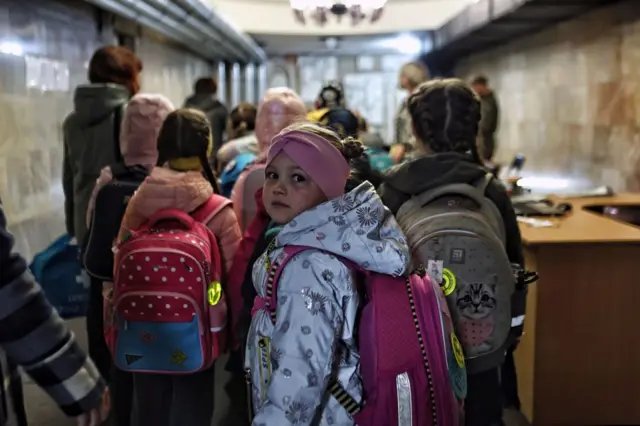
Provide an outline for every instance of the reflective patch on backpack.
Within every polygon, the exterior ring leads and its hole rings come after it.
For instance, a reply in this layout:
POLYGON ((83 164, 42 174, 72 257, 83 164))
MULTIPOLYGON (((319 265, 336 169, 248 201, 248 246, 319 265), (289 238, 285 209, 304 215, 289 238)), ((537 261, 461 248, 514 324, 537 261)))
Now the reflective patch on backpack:
POLYGON ((408 373, 404 373, 396 376, 396 387, 397 399, 398 417, 397 426, 413 426, 412 413, 412 396, 410 379, 408 373))
POLYGON ((270 340, 268 337, 260 336, 258 340, 259 371, 260 381, 260 386, 261 400, 264 400, 266 397, 266 391, 271 377, 272 371, 270 355, 270 340))
POLYGON ((464 368, 465 366, 464 357, 464 353, 461 345, 455 333, 451 333, 451 338, 452 350, 453 352, 457 363, 460 368, 464 368))
POLYGON ((444 268, 442 274, 441 289, 445 296, 451 295, 456 289, 457 281, 455 276, 451 270, 444 268))

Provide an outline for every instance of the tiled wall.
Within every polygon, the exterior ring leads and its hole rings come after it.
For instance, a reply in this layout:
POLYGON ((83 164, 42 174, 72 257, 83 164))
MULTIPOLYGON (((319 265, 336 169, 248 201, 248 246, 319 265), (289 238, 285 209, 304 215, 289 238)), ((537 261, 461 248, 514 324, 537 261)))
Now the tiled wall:
POLYGON ((28 256, 41 249, 64 230, 61 182, 62 151, 61 124, 72 105, 72 93, 74 86, 86 80, 86 63, 92 53, 101 43, 90 7, 70 7, 35 0, 29 10, 19 1, 3 1, 0 7, 0 52, 0 79, 0 193, 11 229, 16 235, 19 250, 28 256))
MULTIPOLYGON (((0 197, 8 214, 10 228, 16 236, 18 250, 28 257, 42 249, 64 231, 63 200, 61 182, 62 148, 61 124, 71 109, 74 86, 86 82, 87 63, 94 50, 102 45, 114 43, 113 32, 107 28, 102 34, 98 33, 93 10, 89 5, 78 1, 29 0, 29 10, 18 0, 3 0, 0 4, 0 53, 0 74, 0 197)), ((191 90, 194 79, 212 72, 211 65, 194 55, 164 43, 159 37, 144 33, 138 43, 137 51, 144 62, 143 91, 164 93, 179 107, 191 90)))
POLYGON ((186 97, 192 94, 193 85, 196 79, 201 77, 215 75, 217 74, 217 67, 214 68, 212 64, 180 48, 162 41, 159 37, 149 32, 145 32, 137 44, 136 51, 144 65, 142 77, 142 91, 147 92, 164 93, 177 107, 181 107, 186 97))
POLYGON ((478 72, 487 75, 499 98, 502 114, 499 136, 498 160, 506 161, 519 151, 527 154, 527 171, 572 178, 610 185, 619 190, 640 191, 640 12, 636 0, 591 13, 500 48, 473 56, 463 61, 458 68, 458 75, 466 78, 478 72))

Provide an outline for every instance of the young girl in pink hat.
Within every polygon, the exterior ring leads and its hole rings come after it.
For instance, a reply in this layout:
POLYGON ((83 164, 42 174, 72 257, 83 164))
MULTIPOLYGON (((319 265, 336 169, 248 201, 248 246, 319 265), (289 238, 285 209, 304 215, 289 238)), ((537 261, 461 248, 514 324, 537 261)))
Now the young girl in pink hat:
POLYGON ((357 402, 363 399, 355 334, 359 299, 353 273, 336 255, 373 272, 397 276, 408 270, 409 257, 406 242, 395 220, 384 207, 373 186, 367 181, 345 194, 345 189, 350 172, 349 160, 361 156, 363 148, 359 142, 352 140, 341 141, 334 132, 315 124, 303 123, 288 127, 274 138, 267 155, 263 193, 264 205, 269 215, 281 228, 267 250, 253 265, 253 282, 258 295, 254 305, 254 314, 247 340, 245 365, 251 382, 253 410, 253 425, 354 425, 352 417, 334 397, 327 397, 328 382, 338 382, 357 402), (288 245, 310 247, 288 262, 278 280, 276 293, 277 307, 273 317, 267 312, 268 282, 274 264, 288 245))

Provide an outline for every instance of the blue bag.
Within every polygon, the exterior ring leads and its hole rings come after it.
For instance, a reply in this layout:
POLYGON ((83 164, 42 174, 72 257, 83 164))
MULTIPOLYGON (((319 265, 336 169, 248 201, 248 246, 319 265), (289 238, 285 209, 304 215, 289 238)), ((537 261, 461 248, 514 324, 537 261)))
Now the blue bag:
POLYGON ((384 172, 390 169, 394 164, 392 159, 388 152, 383 149, 370 147, 365 148, 365 153, 368 155, 370 164, 373 169, 380 172, 384 172))
POLYGON ((255 160, 256 155, 251 153, 244 153, 237 156, 227 164, 221 175, 220 181, 221 189, 221 195, 228 198, 231 196, 232 189, 241 173, 249 164, 255 160))
POLYGON ((47 248, 35 256, 29 267, 32 273, 42 288, 46 297, 62 318, 68 319, 85 316, 88 307, 90 279, 82 267, 80 248, 76 243, 72 243, 72 238, 66 234, 55 241, 47 248))

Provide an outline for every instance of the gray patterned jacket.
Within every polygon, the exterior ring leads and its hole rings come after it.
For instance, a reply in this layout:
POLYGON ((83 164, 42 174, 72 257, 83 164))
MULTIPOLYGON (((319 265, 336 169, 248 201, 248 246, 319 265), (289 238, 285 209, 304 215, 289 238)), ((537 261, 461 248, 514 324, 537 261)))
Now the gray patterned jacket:
MULTIPOLYGON (((248 338, 246 364, 251 370, 255 415, 253 426, 320 425, 351 426, 355 422, 336 400, 325 393, 329 378, 336 378, 357 402, 362 399, 362 387, 359 369, 359 356, 354 334, 356 314, 359 307, 359 300, 353 274, 343 263, 330 253, 335 253, 371 271, 399 276, 409 268, 410 259, 406 241, 391 213, 383 205, 371 184, 366 182, 347 194, 302 213, 284 227, 276 238, 276 248, 267 255, 273 263, 285 245, 302 245, 320 249, 304 251, 289 262, 282 273, 277 290, 277 315, 275 327, 265 311, 258 311, 253 319, 248 338)), ((265 297, 266 275, 266 253, 254 263, 253 278, 258 295, 265 297)))

